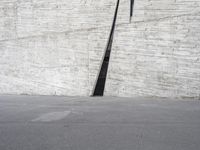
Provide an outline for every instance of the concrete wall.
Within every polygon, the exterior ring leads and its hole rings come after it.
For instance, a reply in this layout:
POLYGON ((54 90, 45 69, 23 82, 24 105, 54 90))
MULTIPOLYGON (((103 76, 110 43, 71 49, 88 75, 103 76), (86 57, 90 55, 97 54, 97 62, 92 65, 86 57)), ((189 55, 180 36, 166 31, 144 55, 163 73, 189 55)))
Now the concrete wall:
MULTIPOLYGON (((106 44, 113 16, 116 0, 75 0, 77 1, 66 0, 0 0, 0 94, 7 94, 67 95, 78 95, 87 96, 91 94, 94 85, 106 44)), ((121 0, 120 4, 119 13, 109 68, 108 73, 108 78, 106 84, 105 95, 118 96, 151 96, 174 97, 200 97, 200 91, 200 0, 194 0, 189 1, 181 0, 135 0, 135 8, 132 23, 129 23, 129 0, 121 0)))
MULTIPOLYGON (((111 61, 107 83, 106 90, 107 95, 124 96, 133 96, 137 95, 148 96, 179 97, 196 97, 200 96, 200 1, 196 0, 187 1, 183 0, 142 0, 138 1, 136 0, 133 20, 133 24, 122 24, 117 27, 114 46, 111 61)), ((128 1, 124 0, 121 2, 120 17, 126 17, 126 14, 122 13, 127 11, 128 1)), ((119 25, 122 22, 118 22, 119 25)))
POLYGON ((106 0, 91 1, 78 0, 74 1, 68 0, 12 0, 1 0, 0 3, 0 72, 0 93, 5 94, 29 94, 52 95, 89 95, 92 91, 95 80, 104 51, 112 20, 115 2, 106 0))

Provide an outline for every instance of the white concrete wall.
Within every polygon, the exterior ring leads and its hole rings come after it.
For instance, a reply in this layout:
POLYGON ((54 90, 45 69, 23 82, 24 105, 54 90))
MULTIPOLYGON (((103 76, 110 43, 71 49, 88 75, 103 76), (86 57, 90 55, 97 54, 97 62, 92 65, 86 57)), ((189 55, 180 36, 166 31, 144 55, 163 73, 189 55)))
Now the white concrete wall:
MULTIPOLYGON (((19 94, 54 95, 76 95, 87 96, 91 94, 105 48, 115 8, 116 0, 55 0, 0 0, 0 94, 19 94)), ((200 0, 195 0, 188 1, 182 0, 135 0, 135 6, 133 19, 131 25, 129 22, 129 0, 121 0, 119 13, 109 68, 108 77, 106 84, 105 95, 120 96, 151 96, 174 97, 199 97, 200 92, 200 0)))
POLYGON ((1 0, 0 3, 0 87, 0 94, 29 94, 52 95, 89 95, 93 88, 94 83, 99 67, 106 43, 112 20, 115 3, 114 1, 102 0, 95 1, 89 0, 78 0, 74 1, 68 0, 1 0))
MULTIPOLYGON (((106 88, 106 95, 121 96, 150 96, 173 97, 200 97, 200 0, 191 0, 187 1, 183 0, 136 0, 135 5, 133 20, 131 24, 120 21, 118 21, 118 26, 116 30, 115 40, 111 58, 111 61, 106 88)), ((122 0, 120 7, 120 18, 127 18, 126 11, 128 4, 128 0, 122 0)))

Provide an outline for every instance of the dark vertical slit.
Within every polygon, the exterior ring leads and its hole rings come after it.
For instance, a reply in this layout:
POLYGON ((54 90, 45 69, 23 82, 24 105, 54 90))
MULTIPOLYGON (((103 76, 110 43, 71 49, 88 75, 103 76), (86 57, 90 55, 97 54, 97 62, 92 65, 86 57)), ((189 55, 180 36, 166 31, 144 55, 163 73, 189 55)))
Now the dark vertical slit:
POLYGON ((131 19, 133 15, 133 10, 134 4, 134 0, 130 0, 130 21, 131 23, 131 19))
MULTIPOLYGON (((95 86, 94 91, 92 96, 103 96, 104 92, 105 85, 106 81, 107 73, 109 64, 110 56, 112 48, 113 38, 114 38, 114 34, 116 23, 117 16, 118 12, 119 4, 120 0, 117 0, 117 2, 114 16, 112 26, 109 37, 104 57, 100 70, 98 78, 95 86)), ((134 0, 130 0, 130 21, 131 23, 131 19, 133 15, 134 0)))
POLYGON ((113 40, 115 28, 117 16, 119 5, 120 0, 117 0, 117 3, 114 16, 112 26, 109 37, 104 58, 102 64, 99 74, 96 84, 93 94, 93 96, 103 96, 104 92, 105 85, 107 74, 108 67, 110 58, 110 55, 112 47, 113 40))

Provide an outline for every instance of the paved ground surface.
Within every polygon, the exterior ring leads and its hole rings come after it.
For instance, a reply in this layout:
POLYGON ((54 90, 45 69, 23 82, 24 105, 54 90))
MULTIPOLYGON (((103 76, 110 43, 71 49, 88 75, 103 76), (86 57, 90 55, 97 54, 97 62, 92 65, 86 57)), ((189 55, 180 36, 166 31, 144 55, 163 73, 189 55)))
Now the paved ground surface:
POLYGON ((63 97, 37 96, 0 96, 0 150, 200 150, 200 101, 196 100, 181 100, 150 98, 113 98, 109 97, 101 98, 63 97))

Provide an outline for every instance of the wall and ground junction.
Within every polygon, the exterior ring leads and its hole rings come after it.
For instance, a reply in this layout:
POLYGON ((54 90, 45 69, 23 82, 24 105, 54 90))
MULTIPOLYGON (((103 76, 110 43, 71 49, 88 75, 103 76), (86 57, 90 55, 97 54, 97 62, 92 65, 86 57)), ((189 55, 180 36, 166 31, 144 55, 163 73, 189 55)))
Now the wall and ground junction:
MULTIPOLYGON (((110 30, 115 8, 116 0, 77 0, 75 1, 67 0, 2 0, 0 2, 0 94, 19 94, 42 95, 90 96, 93 90, 99 70, 110 30)), ((105 96, 129 96, 127 97, 142 96, 177 97, 200 97, 200 0, 194 0, 189 1, 181 0, 135 0, 134 13, 131 24, 129 21, 129 0, 121 0, 119 10, 117 23, 109 67, 105 90, 105 96)))

